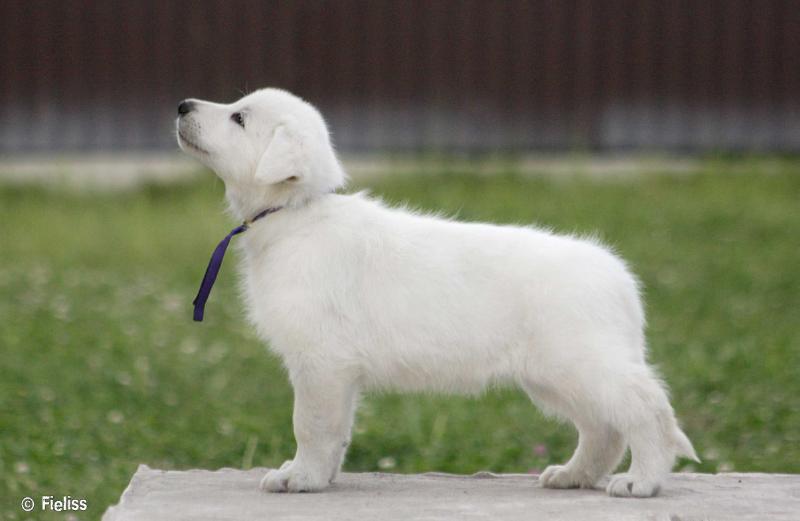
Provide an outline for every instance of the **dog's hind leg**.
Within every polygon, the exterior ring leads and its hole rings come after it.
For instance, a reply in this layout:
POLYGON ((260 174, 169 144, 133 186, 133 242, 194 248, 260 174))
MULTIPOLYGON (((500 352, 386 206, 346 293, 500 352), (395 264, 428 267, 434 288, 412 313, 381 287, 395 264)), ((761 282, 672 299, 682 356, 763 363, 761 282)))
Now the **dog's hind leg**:
POLYGON ((649 497, 657 494, 662 480, 671 470, 676 456, 682 456, 699 461, 689 440, 679 427, 663 386, 646 366, 617 380, 619 392, 624 394, 626 399, 620 401, 616 413, 630 445, 632 461, 628 472, 614 476, 606 488, 610 496, 636 497, 649 497))
POLYGON ((546 412, 571 420, 579 430, 580 440, 575 454, 565 465, 549 467, 540 477, 541 486, 556 488, 592 487, 606 474, 614 469, 623 455, 626 444, 631 446, 632 462, 629 472, 613 477, 606 490, 612 496, 648 497, 657 494, 663 479, 671 469, 676 455, 696 458, 690 442, 678 427, 664 387, 643 360, 615 360, 611 363, 600 361, 597 357, 573 358, 558 361, 559 372, 531 372, 523 383, 533 399, 546 412))
POLYGON ((567 400, 553 390, 540 384, 526 383, 524 387, 533 401, 545 412, 560 417, 570 419, 579 431, 579 440, 577 448, 568 462, 562 465, 552 465, 546 468, 539 478, 541 485, 547 488, 593 488, 597 482, 616 468, 624 453, 626 445, 623 435, 608 421, 591 411, 586 409, 590 404, 580 402, 576 403, 567 400))
POLYGON ((328 486, 338 473, 349 441, 358 392, 358 388, 349 376, 329 369, 325 371, 305 367, 299 371, 290 370, 295 396, 293 423, 297 447, 295 458, 278 469, 268 472, 261 483, 261 489, 272 492, 299 492, 320 490, 328 486))
POLYGON ((625 450, 625 444, 624 437, 613 427, 607 424, 593 424, 591 425, 578 425, 579 435, 579 440, 577 448, 570 460, 565 465, 552 465, 546 468, 539 478, 541 485, 547 488, 593 488, 599 480, 614 470, 620 462, 625 450))

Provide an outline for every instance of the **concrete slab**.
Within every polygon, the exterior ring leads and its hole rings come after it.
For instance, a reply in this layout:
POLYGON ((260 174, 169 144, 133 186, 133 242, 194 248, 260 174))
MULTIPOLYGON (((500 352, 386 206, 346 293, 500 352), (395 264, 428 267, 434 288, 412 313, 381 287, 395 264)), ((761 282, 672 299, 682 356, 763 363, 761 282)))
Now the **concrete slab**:
POLYGON ((268 469, 163 471, 141 465, 117 505, 108 509, 102 521, 164 521, 201 520, 232 521, 261 519, 276 520, 382 520, 483 520, 648 520, 653 521, 800 520, 800 475, 750 474, 673 474, 659 497, 646 499, 609 498, 600 490, 552 490, 539 487, 536 475, 500 475, 481 473, 470 476, 439 474, 408 475, 373 473, 343 473, 331 488, 324 492, 307 494, 267 494, 258 490, 259 481, 268 469))

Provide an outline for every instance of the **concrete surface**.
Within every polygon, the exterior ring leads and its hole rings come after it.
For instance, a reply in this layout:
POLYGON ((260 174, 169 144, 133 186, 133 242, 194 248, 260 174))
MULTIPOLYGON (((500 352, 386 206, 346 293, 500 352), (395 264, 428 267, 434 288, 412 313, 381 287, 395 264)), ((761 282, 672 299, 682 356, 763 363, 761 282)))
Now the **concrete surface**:
POLYGON ((409 475, 370 473, 341 475, 333 486, 325 492, 304 494, 269 494, 259 491, 259 482, 267 469, 163 471, 141 465, 116 506, 109 508, 102 521, 256 520, 427 520, 617 520, 681 521, 720 520, 800 520, 800 475, 746 474, 673 474, 658 497, 646 499, 609 498, 601 490, 554 490, 539 488, 536 475, 496 475, 484 472, 471 476, 436 474, 409 475))

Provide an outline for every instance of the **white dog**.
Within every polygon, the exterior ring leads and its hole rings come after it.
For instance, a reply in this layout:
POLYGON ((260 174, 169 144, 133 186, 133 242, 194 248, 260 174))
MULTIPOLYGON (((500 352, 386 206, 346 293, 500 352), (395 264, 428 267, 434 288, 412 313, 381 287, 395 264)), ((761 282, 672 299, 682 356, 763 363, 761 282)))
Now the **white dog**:
POLYGON ((359 392, 372 389, 476 393, 494 383, 519 385, 545 412, 573 421, 579 432, 578 450, 566 464, 548 467, 539 478, 542 486, 556 488, 593 487, 618 465, 628 445, 632 451, 630 471, 614 476, 606 488, 611 496, 653 496, 678 455, 697 459, 691 443, 678 426, 665 389, 645 359, 644 317, 636 281, 622 261, 596 241, 558 235, 537 228, 460 222, 388 207, 362 194, 336 194, 347 178, 334 152, 324 120, 313 106, 286 91, 265 88, 228 105, 195 100, 181 102, 177 127, 180 147, 215 171, 224 182, 231 213, 246 221, 268 208, 273 213, 255 222, 239 240, 243 251, 243 287, 249 319, 286 365, 295 393, 293 424, 297 447, 295 458, 265 476, 261 485, 266 491, 321 491, 337 476, 347 447, 359 392))

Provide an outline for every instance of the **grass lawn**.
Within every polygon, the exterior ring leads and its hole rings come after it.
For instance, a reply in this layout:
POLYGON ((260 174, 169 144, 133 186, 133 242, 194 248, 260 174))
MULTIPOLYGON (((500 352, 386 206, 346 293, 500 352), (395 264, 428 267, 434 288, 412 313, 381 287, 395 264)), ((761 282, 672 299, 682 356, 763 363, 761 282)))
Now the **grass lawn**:
MULTIPOLYGON (((89 518, 97 518, 119 495, 139 462, 161 468, 275 466, 292 456, 291 391, 281 367, 244 322, 236 290, 235 253, 225 264, 201 325, 191 322, 191 303, 211 250, 232 224, 222 213, 223 186, 210 175, 197 183, 112 195, 76 195, 38 189, 0 187, 0 497, 3 519, 26 519, 18 505, 23 496, 66 495, 89 500, 89 518)), ((627 259, 646 287, 651 356, 671 386, 676 412, 704 462, 690 467, 700 471, 800 472, 800 162, 792 160, 708 160, 696 174, 616 180, 522 178, 511 173, 491 178, 453 171, 434 176, 400 176, 370 182, 372 191, 390 201, 457 214, 460 219, 539 223, 563 232, 597 233, 627 259)), ((509 472, 532 472, 570 457, 577 437, 571 428, 542 417, 519 391, 495 389, 478 398, 384 395, 366 397, 359 412, 346 470, 437 471, 469 473, 484 469, 509 472)))

